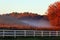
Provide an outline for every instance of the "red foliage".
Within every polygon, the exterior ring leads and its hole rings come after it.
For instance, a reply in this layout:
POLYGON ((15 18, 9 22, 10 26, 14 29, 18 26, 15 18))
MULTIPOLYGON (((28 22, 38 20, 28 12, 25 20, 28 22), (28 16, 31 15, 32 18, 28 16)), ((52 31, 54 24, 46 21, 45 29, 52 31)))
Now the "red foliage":
POLYGON ((24 29, 28 30, 26 29, 30 30, 28 29, 32 30, 30 29, 35 29, 35 28, 29 25, 25 25, 19 24, 20 25, 16 24, 3 24, 5 23, 2 24, 1 22, 0 27, 0 28, 11 29, 19 29, 26 30, 24 29))
POLYGON ((48 17, 50 21, 50 22, 53 26, 60 27, 60 2, 55 2, 55 3, 50 5, 48 9, 48 17))

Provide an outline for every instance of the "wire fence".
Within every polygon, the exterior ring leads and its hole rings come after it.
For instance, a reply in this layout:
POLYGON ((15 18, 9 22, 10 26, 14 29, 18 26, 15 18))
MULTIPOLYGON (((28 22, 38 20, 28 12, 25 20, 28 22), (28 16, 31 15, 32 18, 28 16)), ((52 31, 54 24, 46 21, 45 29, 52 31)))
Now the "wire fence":
POLYGON ((0 30, 0 36, 4 36, 2 37, 7 36, 15 36, 13 37, 20 36, 26 36, 24 37, 29 36, 60 36, 60 31, 49 31, 37 30, 0 30))

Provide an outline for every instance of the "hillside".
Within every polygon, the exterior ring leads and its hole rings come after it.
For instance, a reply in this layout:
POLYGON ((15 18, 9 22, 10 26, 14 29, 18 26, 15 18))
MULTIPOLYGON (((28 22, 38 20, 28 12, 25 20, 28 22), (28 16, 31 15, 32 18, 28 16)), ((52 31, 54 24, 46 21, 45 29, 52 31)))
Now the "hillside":
POLYGON ((52 27, 49 22, 48 17, 45 15, 40 15, 32 13, 26 12, 22 13, 12 12, 13 13, 5 14, 1 15, 0 18, 0 28, 15 29, 38 29, 36 30, 40 29, 38 30, 43 29, 50 29, 52 27))

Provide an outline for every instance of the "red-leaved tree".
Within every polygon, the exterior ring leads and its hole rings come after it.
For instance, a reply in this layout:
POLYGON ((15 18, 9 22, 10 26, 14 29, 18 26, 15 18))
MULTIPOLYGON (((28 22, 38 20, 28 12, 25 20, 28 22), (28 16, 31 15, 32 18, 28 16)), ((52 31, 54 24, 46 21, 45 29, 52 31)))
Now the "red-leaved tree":
POLYGON ((50 21, 50 22, 53 26, 60 27, 60 2, 55 2, 55 3, 50 5, 47 12, 48 13, 48 17, 50 21))

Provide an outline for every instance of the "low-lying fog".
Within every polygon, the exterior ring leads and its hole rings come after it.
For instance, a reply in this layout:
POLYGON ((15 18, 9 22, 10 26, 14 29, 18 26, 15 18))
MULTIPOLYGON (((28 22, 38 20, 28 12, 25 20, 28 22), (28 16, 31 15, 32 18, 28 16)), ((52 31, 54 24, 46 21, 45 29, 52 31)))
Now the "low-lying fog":
POLYGON ((29 25, 35 27, 51 27, 51 26, 48 20, 44 20, 44 18, 38 19, 37 20, 32 18, 31 20, 31 18, 27 18, 23 19, 22 17, 22 19, 18 19, 10 16, 0 16, 0 23, 6 23, 10 24, 8 23, 13 24, 11 23, 20 24, 24 24, 29 25))
POLYGON ((49 22, 49 21, 43 19, 37 20, 30 19, 26 20, 27 19, 23 20, 20 20, 23 22, 32 26, 41 27, 51 27, 50 23, 49 22))

